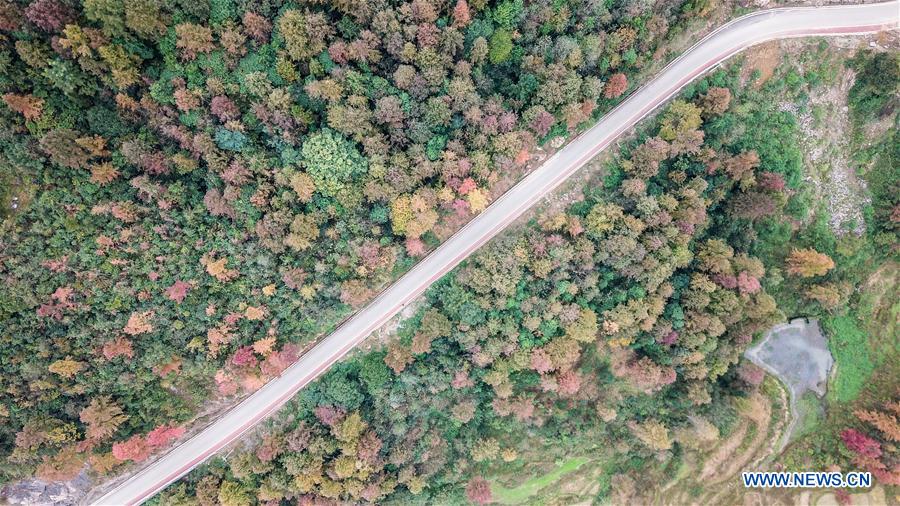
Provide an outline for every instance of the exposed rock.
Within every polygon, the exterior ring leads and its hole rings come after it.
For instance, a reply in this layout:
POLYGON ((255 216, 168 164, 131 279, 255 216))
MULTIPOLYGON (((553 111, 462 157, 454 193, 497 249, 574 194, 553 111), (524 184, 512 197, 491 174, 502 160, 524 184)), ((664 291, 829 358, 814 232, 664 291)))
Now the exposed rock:
POLYGON ((0 497, 9 504, 34 506, 53 505, 64 506, 75 505, 91 486, 91 481, 84 470, 75 479, 65 482, 48 482, 37 479, 24 480, 6 485, 0 492, 0 497))

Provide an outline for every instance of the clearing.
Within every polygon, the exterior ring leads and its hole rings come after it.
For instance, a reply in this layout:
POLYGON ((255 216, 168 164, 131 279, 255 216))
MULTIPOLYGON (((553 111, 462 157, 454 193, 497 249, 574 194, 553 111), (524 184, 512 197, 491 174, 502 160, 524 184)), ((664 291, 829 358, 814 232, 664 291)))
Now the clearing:
POLYGON ((523 503, 534 496, 542 489, 557 482, 566 475, 578 470, 582 466, 590 460, 583 457, 573 457, 559 464, 552 470, 546 473, 531 478, 519 485, 513 488, 507 488, 496 482, 492 483, 491 489, 494 501, 501 504, 513 505, 523 503))

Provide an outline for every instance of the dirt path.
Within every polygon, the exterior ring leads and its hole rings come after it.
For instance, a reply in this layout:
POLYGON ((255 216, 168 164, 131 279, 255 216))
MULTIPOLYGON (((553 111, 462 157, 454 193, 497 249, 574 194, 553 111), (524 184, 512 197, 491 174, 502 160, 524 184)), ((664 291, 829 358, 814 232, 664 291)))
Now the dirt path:
POLYGON ((758 457, 748 466, 748 469, 756 469, 765 459, 778 453, 780 449, 776 451, 776 447, 781 439, 780 437, 789 426, 792 419, 792 413, 789 407, 789 396, 786 388, 782 383, 778 382, 779 396, 782 408, 780 411, 781 417, 776 426, 772 432, 772 436, 768 443, 766 450, 760 453, 758 457))
POLYGON ((777 391, 761 390, 746 399, 739 409, 739 416, 734 431, 709 452, 690 451, 685 453, 682 468, 659 490, 646 503, 673 505, 742 504, 746 506, 763 506, 772 503, 766 495, 750 493, 741 486, 740 473, 745 471, 760 470, 760 466, 777 454, 781 435, 791 421, 787 388, 775 379, 768 379, 767 387, 777 388, 777 391))
MULTIPOLYGON (((724 459, 718 460, 726 467, 707 481, 719 484, 711 489, 706 489, 708 493, 691 501, 697 504, 732 504, 741 502, 744 490, 740 484, 739 476, 741 472, 755 469, 760 463, 773 454, 780 430, 786 423, 786 416, 778 420, 773 435, 770 430, 772 423, 772 404, 768 398, 757 392, 750 400, 749 405, 742 410, 746 420, 754 425, 755 433, 745 449, 737 454, 734 453, 742 446, 732 448, 732 452, 722 455, 724 459)), ((782 391, 782 400, 786 406, 786 394, 782 391)), ((730 439, 726 444, 732 447, 730 439)), ((739 441, 743 443, 746 435, 739 441)), ((744 427, 749 427, 749 423, 745 423, 744 427)), ((699 481, 705 481, 702 475, 699 481)))
MULTIPOLYGON (((700 481, 705 481, 717 475, 722 466, 732 457, 734 452, 739 448, 745 437, 750 425, 743 419, 741 424, 729 437, 722 445, 718 446, 714 452, 705 462, 702 470, 698 479, 700 481)), ((715 481, 721 480, 722 476, 717 476, 715 481)))
POLYGON ((739 474, 742 470, 746 469, 747 464, 755 456, 767 437, 771 415, 771 404, 761 394, 756 393, 751 399, 746 415, 754 423, 756 431, 752 439, 746 449, 738 455, 728 461, 724 471, 719 473, 718 479, 725 479, 739 474))

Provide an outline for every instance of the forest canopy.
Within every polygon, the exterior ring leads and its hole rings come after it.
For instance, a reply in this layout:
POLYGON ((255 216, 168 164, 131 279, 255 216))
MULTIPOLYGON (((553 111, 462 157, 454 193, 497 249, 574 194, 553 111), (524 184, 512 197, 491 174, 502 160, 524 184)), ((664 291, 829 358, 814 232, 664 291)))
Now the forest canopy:
MULTIPOLYGON (((524 439, 576 445, 604 441, 620 450, 635 469, 715 438, 730 425, 730 395, 747 395, 759 386, 762 370, 736 366, 753 337, 783 317, 764 287, 767 270, 735 233, 753 228, 752 221, 781 215, 793 190, 786 184, 800 169, 798 158, 780 165, 757 155, 755 135, 737 124, 740 111, 758 107, 748 100, 732 104, 738 78, 734 69, 711 76, 668 107, 604 172, 582 188, 585 197, 560 210, 541 214, 525 226, 493 242, 430 289, 424 302, 383 350, 364 353, 337 366, 297 396, 261 436, 228 458, 200 469, 159 497, 162 503, 214 502, 238 489, 247 502, 327 499, 402 504, 485 504, 492 500, 489 471, 520 460, 524 439), (767 205, 733 206, 742 199, 767 205)), ((796 126, 788 120, 780 133, 796 140, 796 126)))
MULTIPOLYGON (((22 0, 0 4, 0 150, 3 239, 0 243, 0 370, 0 457, 0 481, 36 475, 49 479, 69 479, 89 464, 92 473, 105 474, 123 463, 142 460, 177 437, 212 394, 230 396, 250 392, 287 367, 310 341, 328 329, 478 212, 522 174, 533 152, 551 138, 570 135, 621 98, 635 73, 666 56, 662 43, 692 16, 709 14, 709 7, 645 2, 352 1, 330 2, 134 0, 22 0)), ((473 326, 489 319, 483 308, 468 302, 454 318, 473 326)), ((602 221, 625 219, 612 207, 609 216, 594 211, 592 239, 602 239, 602 221)), ((353 388, 336 388, 348 413, 361 403, 353 388)), ((550 321, 537 326, 546 337, 564 326, 550 321)))

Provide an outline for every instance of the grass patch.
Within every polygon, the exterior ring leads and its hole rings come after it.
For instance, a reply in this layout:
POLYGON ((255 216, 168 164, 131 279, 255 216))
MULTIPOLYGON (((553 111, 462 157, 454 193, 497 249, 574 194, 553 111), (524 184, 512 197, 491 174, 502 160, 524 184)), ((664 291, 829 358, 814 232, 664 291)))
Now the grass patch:
POLYGON ((564 461, 556 466, 556 468, 547 473, 528 480, 514 488, 507 488, 495 482, 491 484, 492 495, 495 501, 502 504, 520 504, 536 494, 542 489, 556 482, 567 474, 576 471, 590 460, 584 457, 575 457, 564 461))
POLYGON ((874 370, 875 366, 868 344, 868 335, 857 324, 854 318, 850 316, 837 316, 825 319, 822 322, 828 336, 829 347, 834 358, 836 367, 836 373, 830 384, 827 395, 829 402, 848 402, 855 399, 874 370))
POLYGON ((797 415, 799 419, 796 429, 795 437, 800 437, 814 432, 823 420, 823 412, 820 400, 811 392, 805 392, 797 401, 797 415))
POLYGON ((754 422, 749 424, 748 428, 745 435, 737 449, 735 450, 734 454, 739 456, 744 453, 749 449, 754 441, 759 430, 759 425, 754 422))
POLYGON ((765 377, 760 389, 762 394, 764 394, 772 406, 773 410, 773 417, 775 416, 775 412, 786 410, 783 400, 789 398, 789 394, 786 386, 782 383, 774 376, 768 373, 765 377))
POLYGON ((689 465, 682 457, 679 461, 678 467, 672 482, 676 483, 684 481, 695 474, 697 470, 695 466, 689 465))
POLYGON ((829 402, 850 402, 856 398, 875 370, 883 364, 887 358, 900 352, 900 344, 894 337, 897 331, 897 321, 900 314, 900 302, 893 300, 897 278, 897 263, 888 261, 881 269, 871 275, 864 285, 858 301, 848 315, 829 317, 821 320, 828 337, 828 343, 835 361, 836 373, 829 385, 827 398, 829 402))
POLYGON ((865 322, 871 334, 870 347, 876 354, 876 365, 880 365, 887 355, 900 353, 900 342, 896 338, 900 316, 900 300, 896 300, 896 289, 898 282, 898 262, 888 261, 868 278, 863 286, 863 290, 860 295, 856 313, 859 320, 865 322))

